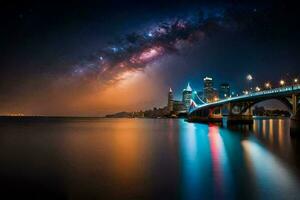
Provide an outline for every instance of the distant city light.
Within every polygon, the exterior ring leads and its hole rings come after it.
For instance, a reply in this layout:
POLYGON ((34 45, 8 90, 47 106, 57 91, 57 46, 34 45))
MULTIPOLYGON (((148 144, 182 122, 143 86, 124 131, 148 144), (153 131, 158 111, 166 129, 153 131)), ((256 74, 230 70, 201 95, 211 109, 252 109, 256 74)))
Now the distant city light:
POLYGON ((285 85, 285 81, 284 80, 280 80, 280 84, 281 86, 285 85))
POLYGON ((265 88, 269 88, 267 89, 271 88, 271 84, 268 82, 266 83, 265 84, 265 88))
POLYGON ((253 78, 251 74, 248 74, 246 77, 247 80, 249 81, 253 80, 253 78))
POLYGON ((213 79, 209 77, 205 77, 204 80, 204 81, 209 80, 211 81, 213 79))

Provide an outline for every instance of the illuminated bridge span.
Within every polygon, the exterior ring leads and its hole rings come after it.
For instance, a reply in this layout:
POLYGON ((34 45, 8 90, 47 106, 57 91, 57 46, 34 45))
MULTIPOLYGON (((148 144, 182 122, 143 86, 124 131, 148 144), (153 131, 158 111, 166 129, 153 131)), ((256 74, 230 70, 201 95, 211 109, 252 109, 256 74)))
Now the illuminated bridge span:
POLYGON ((224 118, 228 122, 246 122, 252 123, 252 112, 251 107, 256 104, 264 101, 274 99, 278 100, 287 106, 293 118, 300 119, 299 106, 298 97, 300 93, 300 85, 290 86, 277 88, 256 92, 251 93, 239 96, 229 98, 210 103, 204 103, 199 100, 200 98, 196 95, 192 95, 191 105, 188 114, 188 119, 191 121, 205 121, 209 122, 214 121, 224 122, 224 118))

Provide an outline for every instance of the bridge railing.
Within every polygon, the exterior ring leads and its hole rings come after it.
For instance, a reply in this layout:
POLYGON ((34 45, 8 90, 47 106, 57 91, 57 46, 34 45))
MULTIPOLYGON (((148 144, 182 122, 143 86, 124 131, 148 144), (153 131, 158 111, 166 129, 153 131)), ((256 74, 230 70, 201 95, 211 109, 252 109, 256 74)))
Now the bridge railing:
POLYGON ((300 85, 296 85, 292 86, 289 86, 276 88, 267 90, 263 90, 258 92, 251 93, 247 95, 241 95, 244 96, 257 96, 259 95, 270 94, 283 92, 292 91, 298 90, 300 89, 300 85))

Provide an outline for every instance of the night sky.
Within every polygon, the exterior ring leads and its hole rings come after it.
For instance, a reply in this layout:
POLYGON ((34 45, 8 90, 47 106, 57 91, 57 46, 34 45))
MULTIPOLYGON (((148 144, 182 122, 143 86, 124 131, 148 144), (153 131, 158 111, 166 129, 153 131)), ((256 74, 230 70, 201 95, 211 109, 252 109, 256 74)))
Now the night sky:
POLYGON ((132 111, 166 105, 168 88, 172 87, 178 99, 183 88, 189 81, 193 89, 201 90, 203 77, 210 76, 214 77, 216 87, 223 82, 231 83, 232 90, 241 91, 247 86, 245 77, 249 73, 254 76, 253 86, 269 81, 276 86, 282 77, 286 80, 300 76, 300 61, 299 18, 296 7, 284 1, 178 1, 127 1, 99 1, 95 2, 75 1, 71 3, 34 1, 1 3, 0 10, 1 31, 0 40, 0 114, 21 113, 28 115, 101 115, 118 111, 132 111))

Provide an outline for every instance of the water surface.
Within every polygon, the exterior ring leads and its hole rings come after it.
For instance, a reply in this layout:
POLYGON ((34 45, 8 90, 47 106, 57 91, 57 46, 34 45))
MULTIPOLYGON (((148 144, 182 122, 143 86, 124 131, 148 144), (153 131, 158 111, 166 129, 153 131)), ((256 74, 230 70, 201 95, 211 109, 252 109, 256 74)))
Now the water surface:
POLYGON ((256 120, 253 127, 241 126, 228 129, 213 125, 188 123, 180 119, 62 119, 44 120, 38 119, 0 122, 0 161, 1 193, 13 197, 31 197, 39 199, 49 198, 80 199, 206 199, 300 199, 300 153, 300 140, 289 135, 289 121, 280 119, 256 120))

